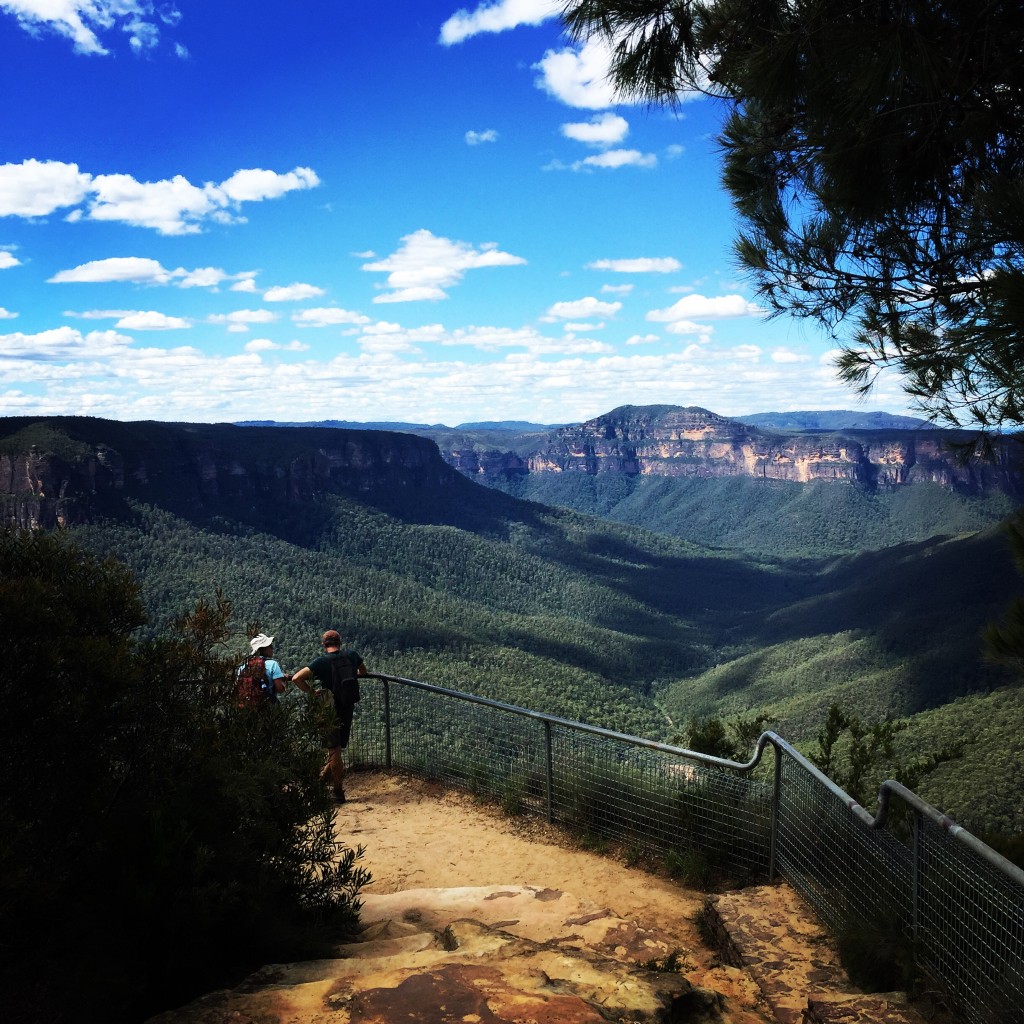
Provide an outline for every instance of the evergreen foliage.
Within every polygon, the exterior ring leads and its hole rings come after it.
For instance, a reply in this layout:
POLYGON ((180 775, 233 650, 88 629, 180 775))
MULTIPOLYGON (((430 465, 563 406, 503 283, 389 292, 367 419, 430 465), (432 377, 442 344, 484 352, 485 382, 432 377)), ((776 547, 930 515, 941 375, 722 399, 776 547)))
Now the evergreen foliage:
POLYGON ((1014 4, 965 0, 809 0, 800 4, 772 0, 568 0, 564 18, 578 39, 598 34, 612 47, 612 80, 626 95, 673 105, 684 87, 721 96, 730 112, 720 140, 724 153, 723 178, 743 225, 734 248, 769 309, 815 320, 834 330, 848 317, 854 324, 838 367, 849 383, 868 389, 880 367, 894 365, 921 411, 952 423, 964 416, 984 427, 1024 423, 1022 335, 1024 324, 1024 217, 1022 105, 1024 27, 1014 4))
POLYGON ((328 797, 318 778, 322 762, 313 719, 301 708, 237 709, 232 698, 235 657, 227 648, 231 604, 220 594, 179 615, 172 630, 142 642, 136 634, 146 618, 138 586, 126 568, 81 552, 62 536, 0 532, 0 630, 5 639, 0 746, 5 784, 0 802, 0 982, 8 1021, 133 1021, 234 980, 268 960, 305 956, 352 932, 357 924, 359 889, 369 877, 355 864, 361 851, 344 848, 334 838, 328 797))
POLYGON ((821 557, 887 548, 901 543, 922 541, 940 534, 959 535, 995 526, 1013 511, 1016 503, 1005 494, 965 495, 932 483, 921 483, 873 493, 852 485, 822 481, 809 484, 742 477, 699 478, 629 477, 622 474, 532 473, 519 478, 496 480, 491 485, 515 496, 651 530, 702 545, 725 548, 761 557, 821 557))

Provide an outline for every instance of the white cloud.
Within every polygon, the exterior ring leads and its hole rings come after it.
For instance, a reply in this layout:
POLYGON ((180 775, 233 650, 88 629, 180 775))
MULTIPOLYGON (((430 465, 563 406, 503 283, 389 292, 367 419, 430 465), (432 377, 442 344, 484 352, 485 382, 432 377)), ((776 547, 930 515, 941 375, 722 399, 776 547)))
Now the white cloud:
POLYGON ((7 163, 0 166, 0 216, 41 217, 65 207, 76 206, 86 198, 91 188, 92 176, 81 172, 76 164, 30 159, 18 164, 7 163))
POLYGON ((653 343, 659 341, 660 337, 654 334, 649 334, 645 335, 633 335, 627 339, 625 343, 628 346, 632 346, 653 343))
POLYGON ((498 132, 492 129, 488 129, 481 132, 470 130, 465 133, 465 140, 467 144, 473 146, 485 143, 495 142, 498 137, 498 132))
MULTIPOLYGON (((557 50, 548 50, 534 68, 540 72, 536 85, 564 104, 576 108, 600 110, 618 105, 629 105, 645 102, 640 98, 615 91, 610 74, 611 62, 611 47, 604 37, 595 34, 581 44, 557 50)), ((680 103, 699 98, 704 94, 699 91, 682 91, 675 96, 680 103)))
POLYGON ((592 317, 613 317, 622 307, 622 302, 605 302, 593 297, 586 297, 578 300, 558 302, 550 306, 542 320, 546 322, 553 322, 557 320, 567 320, 582 319, 592 317))
POLYGON ((277 198, 291 191, 313 188, 320 184, 319 178, 311 168, 298 167, 284 174, 262 169, 245 169, 237 171, 220 185, 219 189, 232 201, 238 203, 277 198))
POLYGON ((284 345, 276 343, 269 339, 253 339, 244 346, 245 352, 278 351, 298 352, 309 351, 309 346, 296 340, 284 345))
POLYGON ((629 133, 629 123, 619 115, 605 113, 594 117, 588 122, 562 124, 561 129, 562 136, 593 146, 610 146, 621 142, 629 133))
POLYGON ((577 323, 567 322, 562 325, 564 331, 568 333, 577 332, 583 332, 599 330, 603 329, 606 325, 602 322, 594 324, 588 323, 577 323))
POLYGON ((616 93, 609 76, 610 52, 608 45, 603 39, 594 36, 578 48, 572 47, 559 50, 549 50, 534 67, 541 72, 536 84, 562 103, 575 108, 600 110, 628 101, 616 93))
POLYGON ((256 272, 245 272, 235 276, 238 278, 235 283, 231 285, 230 290, 232 291, 248 293, 255 293, 257 290, 254 278, 256 272))
POLYGON ((445 21, 441 28, 439 40, 443 45, 452 45, 478 34, 487 32, 495 33, 514 28, 520 25, 537 25, 560 14, 561 0, 496 0, 491 3, 482 3, 472 12, 462 8, 445 21))
MULTIPOLYGON (((0 11, 13 15, 24 30, 38 36, 44 28, 71 40, 76 51, 83 54, 104 55, 109 52, 100 41, 98 34, 118 27, 129 39, 129 44, 136 53, 155 48, 159 40, 159 27, 153 22, 154 6, 151 0, 0 0, 0 11)), ((157 15, 166 25, 177 25, 181 15, 172 4, 162 4, 157 15)))
POLYGON ((500 251, 495 243, 484 243, 478 247, 434 235, 426 229, 421 229, 401 238, 402 245, 395 253, 381 260, 363 265, 362 270, 388 273, 387 286, 391 291, 373 298, 375 303, 382 303, 424 300, 431 301, 448 298, 445 289, 458 284, 469 270, 490 267, 521 265, 527 263, 525 259, 500 251))
POLYGON ((262 324, 274 322, 278 319, 278 314, 268 310, 252 310, 244 309, 225 314, 213 314, 207 318, 207 322, 219 324, 223 323, 228 325, 227 330, 232 333, 239 333, 248 332, 248 324, 262 324))
MULTIPOLYGON (((73 268, 60 271, 49 279, 47 283, 132 283, 148 285, 174 285, 180 288, 204 287, 216 290, 218 285, 224 281, 242 278, 241 284, 249 279, 249 272, 232 276, 219 268, 207 267, 188 270, 184 268, 166 269, 159 261, 142 257, 112 257, 106 259, 91 261, 73 268)), ((254 287, 238 289, 233 286, 233 290, 254 291, 254 287)))
POLYGON ((184 318, 170 316, 154 311, 139 311, 129 313, 121 318, 114 326, 126 330, 171 330, 184 329, 191 326, 191 322, 184 318))
POLYGON ((572 169, 578 171, 592 168, 607 169, 616 169, 628 166, 644 168, 654 168, 657 164, 657 157, 653 154, 646 154, 634 149, 616 149, 589 156, 580 161, 574 162, 572 169))
POLYGON ((75 318, 91 320, 106 319, 118 319, 131 315, 136 311, 124 309, 95 309, 78 312, 70 310, 63 311, 63 316, 71 318, 75 318))
POLYGON ((746 361, 758 361, 763 350, 758 346, 753 344, 745 344, 732 347, 732 354, 738 359, 746 361))
POLYGON ((714 332, 714 328, 710 325, 697 323, 687 319, 680 319, 668 323, 666 329, 669 334, 694 335, 699 335, 707 341, 714 332))
POLYGON ((277 286, 269 289, 263 293, 263 299, 268 302, 287 301, 297 301, 324 295, 324 290, 314 285, 302 283, 295 283, 289 286, 277 286))
POLYGON ((108 174, 93 176, 79 170, 77 164, 27 160, 19 164, 0 164, 0 216, 40 217, 70 206, 77 207, 66 216, 69 221, 85 219, 117 222, 154 229, 165 235, 195 234, 201 231, 203 222, 235 223, 244 221, 237 212, 241 203, 277 198, 290 191, 315 187, 320 181, 313 170, 300 167, 284 174, 260 169, 239 170, 219 185, 210 182, 198 187, 181 175, 155 182, 139 182, 129 174, 108 174))
POLYGON ((808 362, 810 357, 805 354, 798 353, 786 348, 777 348, 771 351, 771 358, 774 362, 784 364, 808 362))
POLYGON ((298 327, 325 327, 338 325, 363 324, 370 324, 370 318, 364 315, 337 307, 322 307, 306 309, 292 313, 291 318, 298 327))
POLYGON ((671 324, 698 317, 720 319, 763 315, 765 311, 737 294, 715 297, 708 297, 697 294, 690 294, 677 301, 674 305, 665 309, 653 310, 647 313, 646 319, 655 322, 663 322, 671 324))
POLYGON ((64 326, 34 334, 14 333, 0 336, 0 346, 4 359, 52 361, 73 358, 96 358, 119 354, 132 344, 132 339, 112 330, 91 332, 86 335, 71 327, 64 326))
POLYGON ((586 269, 609 271, 620 273, 669 273, 676 272, 682 269, 682 265, 677 259, 669 257, 658 258, 648 257, 646 258, 620 259, 602 259, 594 261, 586 265, 586 269))
POLYGON ((12 319, 17 318, 19 314, 15 312, 10 311, 3 307, 0 307, 0 319, 12 319))
POLYGON ((600 290, 602 294, 608 294, 629 295, 634 289, 636 285, 630 284, 621 284, 617 285, 603 284, 600 290))
POLYGON ((173 272, 167 270, 156 260, 140 257, 113 257, 106 259, 91 261, 68 270, 62 270, 49 279, 49 283, 91 283, 124 282, 165 285, 171 282, 174 276, 173 272))
POLYGON ((0 270, 12 268, 21 264, 21 261, 16 258, 12 253, 8 251, 0 250, 0 270))
POLYGON ((207 267, 186 271, 181 268, 173 272, 172 276, 176 279, 175 283, 181 288, 200 287, 216 288, 219 284, 230 277, 220 268, 207 267))

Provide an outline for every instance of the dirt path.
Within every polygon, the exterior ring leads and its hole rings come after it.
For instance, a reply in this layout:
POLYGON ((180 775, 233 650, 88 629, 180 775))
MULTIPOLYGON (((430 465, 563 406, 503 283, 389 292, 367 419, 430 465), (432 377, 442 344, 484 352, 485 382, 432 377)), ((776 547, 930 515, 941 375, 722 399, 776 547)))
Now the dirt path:
MULTIPOLYGON (((559 890, 587 900, 626 919, 635 920, 665 933, 687 964, 685 973, 690 982, 732 995, 738 1004, 751 1007, 760 1000, 747 976, 720 963, 715 953, 704 945, 695 921, 705 894, 687 890, 671 880, 573 846, 567 835, 534 818, 509 818, 493 805, 478 802, 467 794, 418 779, 367 772, 351 773, 345 783, 350 800, 335 813, 339 838, 351 846, 364 845, 367 851, 361 863, 374 875, 365 893, 391 893, 409 889, 499 885, 525 885, 559 890)), ((759 1013, 750 1019, 764 1020, 759 1013)))

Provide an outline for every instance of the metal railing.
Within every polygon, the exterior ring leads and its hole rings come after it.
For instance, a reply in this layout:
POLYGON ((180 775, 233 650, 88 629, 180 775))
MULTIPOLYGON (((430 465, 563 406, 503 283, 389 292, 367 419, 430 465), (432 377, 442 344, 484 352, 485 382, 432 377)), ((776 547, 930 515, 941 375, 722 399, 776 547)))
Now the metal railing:
POLYGON ((873 817, 775 732, 764 732, 750 761, 739 763, 559 718, 410 679, 371 674, 381 687, 365 686, 349 754, 353 765, 410 771, 497 799, 510 811, 541 815, 580 834, 616 841, 639 852, 654 852, 683 865, 687 858, 706 858, 744 883, 783 877, 804 897, 836 935, 852 930, 901 939, 917 967, 937 982, 966 1021, 988 1024, 1024 1021, 1024 872, 897 782, 884 782, 873 817))

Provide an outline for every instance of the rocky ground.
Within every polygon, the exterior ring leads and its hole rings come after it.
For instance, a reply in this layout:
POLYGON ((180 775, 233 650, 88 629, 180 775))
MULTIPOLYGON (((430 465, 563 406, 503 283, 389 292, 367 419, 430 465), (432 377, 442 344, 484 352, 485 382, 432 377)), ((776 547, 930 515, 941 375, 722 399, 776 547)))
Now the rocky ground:
POLYGON ((847 987, 827 937, 795 895, 785 886, 764 887, 711 900, 659 875, 574 846, 564 834, 534 820, 504 818, 497 809, 422 780, 362 772, 348 779, 349 801, 335 813, 339 839, 367 848, 362 862, 374 879, 363 891, 362 941, 337 948, 337 958, 297 964, 268 965, 234 990, 219 992, 153 1019, 151 1024, 596 1024, 603 1022, 718 1022, 724 1024, 797 1024, 802 1021, 902 1024, 915 1018, 898 997, 875 997, 864 1003, 847 987))

